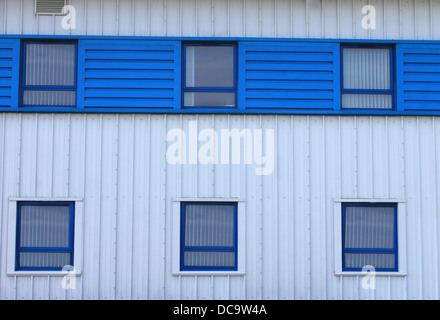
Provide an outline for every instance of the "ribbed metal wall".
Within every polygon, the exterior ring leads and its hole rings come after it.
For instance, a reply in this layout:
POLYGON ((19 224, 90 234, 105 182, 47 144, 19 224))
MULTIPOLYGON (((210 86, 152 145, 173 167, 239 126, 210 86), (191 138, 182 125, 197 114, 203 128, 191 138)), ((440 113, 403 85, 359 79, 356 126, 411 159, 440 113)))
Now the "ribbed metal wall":
POLYGON ((63 197, 82 198, 84 205, 82 271, 75 290, 64 290, 61 286, 62 276, 24 276, 6 275, 6 260, 8 228, 8 215, 2 213, 0 231, 0 298, 5 299, 170 299, 370 299, 439 299, 439 256, 440 170, 437 164, 440 158, 440 119, 436 117, 360 117, 191 115, 27 114, 0 114, 0 208, 3 213, 8 212, 9 197, 63 197), (406 203, 407 240, 405 253, 407 258, 407 276, 390 276, 376 277, 376 290, 364 290, 361 286, 362 276, 335 276, 334 239, 334 200, 341 198, 403 199, 406 203), (173 199, 183 197, 210 197, 241 198, 246 202, 245 276, 181 276, 172 274, 172 213, 173 199), (199 132, 206 128, 273 129, 275 133, 275 165, 272 175, 255 175, 256 164, 198 164, 174 165, 166 162, 166 150, 170 143, 165 138, 168 130, 179 128, 188 130, 189 120, 197 120, 199 132))
MULTIPOLYGON (((440 169, 436 165, 440 158, 440 119, 436 117, 406 117, 250 116, 206 115, 202 116, 109 114, 24 114, 2 113, 0 119, 0 298, 7 299, 279 299, 439 299, 439 257, 440 169), (9 197, 63 197, 82 198, 84 203, 82 273, 74 290, 63 290, 60 276, 7 276, 8 228, 9 197), (407 239, 406 244, 407 276, 376 277, 376 290, 362 290, 362 276, 335 276, 334 200, 341 198, 393 198, 406 200, 407 239), (172 204, 175 197, 236 197, 246 200, 246 267, 244 276, 177 276, 172 274, 172 204), (255 165, 171 165, 166 162, 166 133, 173 128, 188 129, 188 120, 198 120, 198 131, 206 128, 275 129, 275 166, 272 175, 262 176, 255 175, 255 165)), ((62 16, 34 15, 34 0, 0 0, 0 34, 177 36, 418 39, 440 39, 440 0, 321 0, 71 0, 77 15, 75 31, 62 29, 62 16), (370 4, 377 9, 377 25, 375 30, 362 29, 362 6, 370 4)))
POLYGON ((0 0, 0 34, 33 34, 50 35, 55 34, 166 36, 263 37, 328 38, 425 39, 440 40, 440 0, 70 0, 76 11, 76 30, 65 30, 62 26, 63 16, 51 15, 34 15, 34 0, 0 0), (376 29, 364 29, 361 22, 367 14, 361 12, 364 5, 373 5, 376 11, 376 29))

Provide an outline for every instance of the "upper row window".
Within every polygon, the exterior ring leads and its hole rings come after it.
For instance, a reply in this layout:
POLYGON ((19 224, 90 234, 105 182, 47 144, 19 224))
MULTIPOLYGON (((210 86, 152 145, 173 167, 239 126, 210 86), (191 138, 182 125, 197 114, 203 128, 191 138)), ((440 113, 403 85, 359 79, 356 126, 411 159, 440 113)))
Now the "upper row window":
POLYGON ((77 47, 76 43, 68 42, 25 42, 23 46, 23 53, 24 63, 22 73, 22 86, 21 105, 37 107, 44 106, 63 106, 76 107, 76 73, 77 67, 76 65, 77 47))
POLYGON ((184 107, 235 107, 236 105, 236 58, 236 46, 231 44, 212 45, 192 44, 186 44, 184 47, 184 76, 183 103, 184 107))
MULTIPOLYGON (((77 71, 77 44, 73 42, 40 42, 26 41, 23 45, 23 61, 21 93, 21 105, 37 107, 48 106, 65 106, 76 107, 77 71)), ((189 43, 183 45, 183 88, 182 93, 183 107, 204 107, 235 108, 237 104, 237 48, 236 44, 223 43, 219 44, 189 43)), ((393 48, 382 46, 373 47, 353 46, 343 46, 341 50, 341 101, 343 109, 394 109, 393 96, 394 89, 393 78, 393 48)))
POLYGON ((342 80, 341 82, 342 86, 341 90, 342 96, 342 108, 349 109, 393 109, 393 104, 392 47, 366 47, 344 46, 341 53, 342 59, 342 80))

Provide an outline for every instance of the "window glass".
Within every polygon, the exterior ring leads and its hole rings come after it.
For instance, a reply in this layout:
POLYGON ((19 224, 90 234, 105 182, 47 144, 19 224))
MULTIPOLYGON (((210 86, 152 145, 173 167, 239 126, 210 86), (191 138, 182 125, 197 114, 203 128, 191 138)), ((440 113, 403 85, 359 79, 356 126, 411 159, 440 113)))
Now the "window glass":
POLYGON ((26 70, 25 85, 46 86, 73 86, 75 83, 75 54, 76 46, 73 44, 55 44, 33 43, 26 44, 26 70))
POLYGON ((52 105, 61 106, 70 106, 75 105, 76 93, 75 91, 59 90, 23 90, 23 105, 41 105, 48 106, 52 105))
POLYGON ((185 106, 192 106, 201 107, 206 106, 227 107, 235 107, 235 93, 231 92, 185 92, 184 94, 185 106))
POLYGON ((24 247, 69 247, 69 230, 70 208, 67 206, 48 206, 40 205, 36 206, 30 205, 21 205, 20 228, 20 245, 24 247))
POLYGON ((390 89, 390 49, 362 48, 344 48, 343 55, 343 81, 344 89, 390 89))
POLYGON ((342 105, 346 107, 355 108, 365 108, 367 107, 371 109, 388 109, 392 107, 392 95, 376 94, 342 94, 342 105))
POLYGON ((230 88, 234 86, 234 47, 230 46, 186 46, 186 87, 228 87, 230 88))

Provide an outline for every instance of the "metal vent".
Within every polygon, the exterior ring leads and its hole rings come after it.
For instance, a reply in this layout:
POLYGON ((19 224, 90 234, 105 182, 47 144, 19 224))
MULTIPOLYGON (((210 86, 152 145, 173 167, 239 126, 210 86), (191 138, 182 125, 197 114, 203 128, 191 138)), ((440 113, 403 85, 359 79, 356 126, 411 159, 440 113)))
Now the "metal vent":
POLYGON ((63 14, 62 10, 63 8, 66 4, 66 0, 36 0, 36 6, 35 4, 36 14, 63 14))

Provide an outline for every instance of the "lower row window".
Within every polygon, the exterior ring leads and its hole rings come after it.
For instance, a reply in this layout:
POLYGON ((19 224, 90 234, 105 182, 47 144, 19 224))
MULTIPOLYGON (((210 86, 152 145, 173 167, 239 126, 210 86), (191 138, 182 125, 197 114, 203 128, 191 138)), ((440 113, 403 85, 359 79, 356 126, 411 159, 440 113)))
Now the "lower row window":
POLYGON ((393 203, 344 203, 342 206, 342 238, 343 248, 342 257, 343 271, 362 271, 365 266, 372 266, 377 271, 398 271, 397 232, 397 204, 393 203))
POLYGON ((74 213, 75 207, 74 202, 17 202, 17 209, 16 258, 16 270, 61 270, 66 266, 73 266, 74 222, 74 213))
POLYGON ((237 270, 237 203, 202 203, 182 202, 181 207, 181 260, 180 270, 237 270))
MULTIPOLYGON (((238 204, 234 202, 180 202, 180 271, 238 271, 238 204)), ((15 270, 61 270, 66 266, 73 266, 74 248, 74 236, 75 202, 65 201, 18 201, 17 206, 17 218, 15 270)), ((396 203, 351 203, 342 203, 342 271, 362 271, 365 266, 371 266, 377 271, 398 271, 398 248, 397 229, 398 207, 396 203)))

